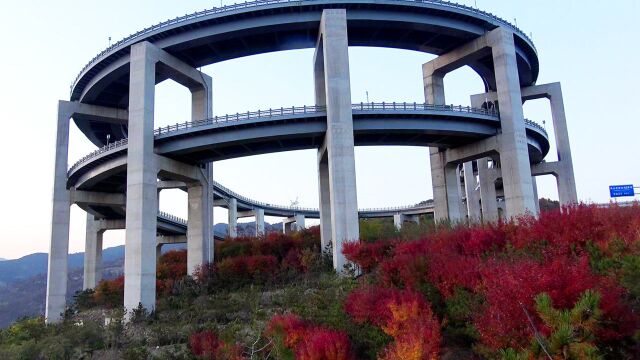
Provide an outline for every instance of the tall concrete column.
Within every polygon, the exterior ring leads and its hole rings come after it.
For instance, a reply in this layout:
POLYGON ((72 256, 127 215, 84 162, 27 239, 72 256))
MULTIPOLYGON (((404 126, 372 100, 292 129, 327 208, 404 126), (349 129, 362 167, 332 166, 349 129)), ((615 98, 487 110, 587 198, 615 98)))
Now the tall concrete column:
POLYGON ((297 214, 294 216, 295 220, 295 229, 296 231, 300 231, 304 230, 306 226, 305 223, 305 216, 301 214, 297 214))
POLYGON ((52 202, 52 214, 48 263, 47 287, 45 317, 47 323, 59 322, 66 306, 68 262, 70 208, 70 193, 66 187, 67 177, 69 137, 69 121, 73 113, 72 104, 60 101, 58 105, 58 112, 54 175, 53 197, 52 202))
POLYGON ((237 199, 231 197, 228 202, 228 236, 231 238, 237 238, 237 221, 238 217, 237 212, 237 199))
POLYGON ((196 269, 201 265, 209 261, 210 244, 212 240, 212 225, 211 212, 212 206, 210 202, 209 186, 206 182, 205 184, 200 184, 188 186, 188 211, 187 234, 187 268, 188 274, 193 274, 196 269))
POLYGON ((100 229, 93 215, 87 213, 86 228, 85 250, 84 259, 84 266, 83 289, 95 289, 97 285, 101 280, 102 276, 102 257, 103 237, 104 229, 100 229))
POLYGON ((496 196, 495 180, 489 173, 488 162, 488 158, 483 158, 478 160, 477 160, 479 183, 480 181, 480 194, 481 200, 482 218, 484 222, 490 222, 497 221, 499 218, 498 208, 496 196))
POLYGON ((323 154, 319 154, 320 158, 318 162, 319 194, 320 236, 321 234, 321 248, 323 252, 329 244, 332 244, 331 214, 330 191, 329 173, 327 156, 325 151, 323 154))
POLYGON ((503 28, 493 30, 493 45, 492 50, 501 123, 501 142, 500 157, 507 213, 507 217, 512 217, 535 212, 535 206, 528 151, 528 146, 525 127, 519 78, 513 33, 503 28))
POLYGON ((465 193, 467 201, 467 211, 469 222, 479 222, 481 217, 479 193, 476 190, 476 180, 475 175, 473 169, 473 162, 471 161, 463 164, 464 176, 465 189, 465 193))
POLYGON ((445 221, 449 219, 449 209, 447 199, 447 190, 445 178, 444 160, 444 152, 440 152, 437 147, 429 147, 430 155, 430 163, 434 205, 434 219, 436 222, 441 221, 445 221))
POLYGON ((359 240, 359 230, 356 187, 353 125, 351 103, 346 9, 325 9, 322 14, 319 39, 314 60, 314 67, 316 98, 317 105, 327 105, 327 128, 325 141, 328 163, 331 217, 331 225, 333 248, 333 267, 339 272, 343 270, 346 260, 342 252, 343 241, 359 240))
POLYGON ((150 44, 144 42, 131 46, 130 67, 128 148, 127 157, 127 188, 126 211, 125 274, 124 306, 128 312, 140 305, 151 312, 155 307, 156 258, 154 254, 156 248, 157 196, 157 172, 154 155, 154 115, 156 60, 150 44))
POLYGON ((405 220, 405 216, 403 214, 397 213, 399 214, 394 214, 393 219, 396 230, 400 231, 402 228, 405 220))
POLYGON ((578 202, 574 171, 573 166, 566 118, 561 87, 559 83, 551 88, 553 89, 549 97, 552 115, 558 160, 561 169, 560 174, 556 176, 560 205, 563 206, 578 202))
POLYGON ((535 204, 535 213, 536 215, 540 213, 539 201, 537 185, 536 177, 534 176, 532 176, 532 183, 534 196, 535 204))
POLYGON ((156 260, 159 261, 161 256, 162 256, 162 248, 163 244, 157 244, 156 247, 156 260))
POLYGON ((255 212, 255 228, 256 236, 262 235, 265 234, 264 209, 259 209, 259 208, 254 210, 255 212))
MULTIPOLYGON (((461 191, 460 176, 457 164, 446 164, 444 167, 444 176, 446 192, 446 201, 448 212, 448 219, 452 222, 456 222, 463 219, 462 208, 461 191)), ((435 195, 434 200, 435 202, 435 195)))

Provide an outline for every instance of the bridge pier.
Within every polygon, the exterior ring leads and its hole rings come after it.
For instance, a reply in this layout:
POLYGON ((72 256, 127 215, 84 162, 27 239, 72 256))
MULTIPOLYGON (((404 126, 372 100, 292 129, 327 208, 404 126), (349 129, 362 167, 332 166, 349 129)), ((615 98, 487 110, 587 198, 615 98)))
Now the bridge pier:
POLYGON ((238 217, 237 204, 237 199, 231 197, 228 201, 228 236, 233 239, 237 237, 237 221, 238 217))
POLYGON ((102 276, 103 235, 105 230, 99 227, 100 221, 95 220, 94 216, 88 213, 86 223, 86 232, 85 247, 84 264, 83 289, 95 289, 97 285, 101 280, 102 276))
POLYGON ((325 9, 322 13, 318 42, 314 57, 314 73, 316 106, 326 106, 327 118, 327 128, 324 144, 318 152, 321 229, 322 242, 326 245, 329 228, 331 235, 334 268, 339 272, 343 271, 346 260, 342 252, 343 241, 359 240, 359 231, 356 184, 353 125, 351 102, 346 11, 342 9, 325 9), (330 220, 326 217, 330 213, 330 220))
POLYGON ((263 210, 259 208, 254 210, 255 214, 255 230, 256 236, 264 235, 265 233, 264 208, 263 210))
POLYGON ((495 182, 496 181, 495 177, 488 167, 488 158, 480 158, 477 162, 478 166, 478 174, 480 186, 481 207, 482 213, 482 218, 483 222, 490 222, 497 221, 499 217, 497 200, 495 182))
POLYGON ((479 194, 476 190, 476 181, 475 174, 473 168, 473 161, 463 163, 465 191, 468 219, 469 223, 475 223, 480 221, 481 217, 481 212, 479 194))
POLYGON ((302 231, 305 227, 305 216, 300 214, 295 214, 294 216, 287 218, 283 220, 283 233, 288 234, 297 231, 302 231))

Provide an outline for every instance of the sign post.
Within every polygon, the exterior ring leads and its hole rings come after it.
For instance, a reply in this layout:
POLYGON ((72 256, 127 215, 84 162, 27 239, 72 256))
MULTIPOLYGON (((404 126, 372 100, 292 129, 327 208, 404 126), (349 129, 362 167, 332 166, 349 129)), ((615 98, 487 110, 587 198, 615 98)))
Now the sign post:
POLYGON ((627 184, 625 185, 613 185, 609 186, 610 196, 611 198, 624 197, 631 197, 635 196, 635 189, 633 185, 631 184, 627 184))

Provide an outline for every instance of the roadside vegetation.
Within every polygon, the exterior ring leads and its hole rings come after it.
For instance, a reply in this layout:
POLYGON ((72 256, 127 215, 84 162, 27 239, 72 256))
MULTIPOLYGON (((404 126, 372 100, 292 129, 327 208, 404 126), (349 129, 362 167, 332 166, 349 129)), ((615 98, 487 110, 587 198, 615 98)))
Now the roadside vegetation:
POLYGON ((0 332, 0 359, 166 359, 292 359, 317 360, 364 359, 640 359, 640 206, 600 208, 583 205, 543 212, 538 218, 524 217, 512 222, 483 225, 435 224, 425 219, 419 224, 407 223, 399 233, 391 221, 371 220, 361 222, 362 241, 345 245, 344 253, 352 263, 346 270, 349 276, 337 276, 331 268, 330 249, 321 249, 317 227, 290 235, 271 234, 258 238, 247 237, 216 243, 216 263, 203 266, 193 274, 186 274, 186 251, 174 251, 164 254, 158 263, 157 300, 156 312, 149 314, 139 309, 133 311, 129 322, 123 322, 123 277, 103 282, 95 289, 77 293, 75 302, 59 325, 45 326, 41 318, 21 320, 0 332))

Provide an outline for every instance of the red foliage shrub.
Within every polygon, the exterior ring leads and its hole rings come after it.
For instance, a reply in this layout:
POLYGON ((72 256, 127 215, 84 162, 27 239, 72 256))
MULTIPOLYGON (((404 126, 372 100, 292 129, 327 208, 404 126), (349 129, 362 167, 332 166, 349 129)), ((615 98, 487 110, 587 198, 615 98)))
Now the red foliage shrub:
POLYGON ((414 359, 419 360, 436 358, 439 352, 440 340, 440 326, 429 305, 420 294, 414 291, 380 287, 367 287, 356 290, 349 294, 345 303, 345 309, 357 323, 369 323, 379 327, 387 334, 394 338, 395 342, 387 347, 384 352, 384 359, 414 359))
POLYGON ((295 350, 296 359, 301 360, 349 360, 354 358, 349 340, 345 333, 316 327, 307 330, 304 340, 299 343, 295 350))
POLYGON ((343 253, 347 259, 357 264, 363 271, 368 272, 374 269, 384 258, 393 247, 396 242, 388 241, 378 241, 376 242, 347 242, 343 244, 343 253))
POLYGON ((274 256, 260 255, 255 255, 251 256, 238 256, 224 259, 216 265, 220 277, 233 276, 235 277, 263 275, 271 275, 276 273, 279 268, 277 258, 274 256))
POLYGON ((187 250, 172 250, 162 255, 159 260, 157 266, 156 293, 161 294, 168 295, 171 291, 176 281, 183 278, 187 275, 187 250))
POLYGON ((345 333, 310 325, 297 316, 292 314, 273 316, 267 325, 265 332, 266 336, 275 339, 276 342, 293 351, 297 359, 308 360, 348 360, 353 359, 353 355, 348 337, 345 333))
POLYGON ((534 297, 543 292, 549 293, 556 308, 570 308, 585 290, 592 289, 599 291, 602 296, 600 307, 603 313, 603 319, 607 324, 606 329, 597 335, 602 340, 611 340, 631 335, 638 324, 635 314, 622 302, 623 290, 607 278, 592 274, 586 256, 576 259, 558 256, 551 260, 541 262, 529 259, 512 262, 491 260, 482 269, 484 293, 486 297, 486 308, 474 318, 474 324, 480 334, 482 343, 493 350, 509 347, 525 348, 530 345, 533 333, 525 311, 534 319, 537 328, 541 331, 541 324, 534 309, 534 297))
POLYGON ((102 306, 109 308, 113 308, 122 306, 124 299, 124 275, 111 280, 102 280, 96 287, 93 297, 96 304, 102 306))
POLYGON ((241 349, 235 345, 229 345, 219 339, 213 331, 209 330, 206 330, 201 332, 192 333, 189 338, 189 344, 193 355, 205 359, 218 360, 222 359, 229 360, 239 360, 243 359, 241 349))

